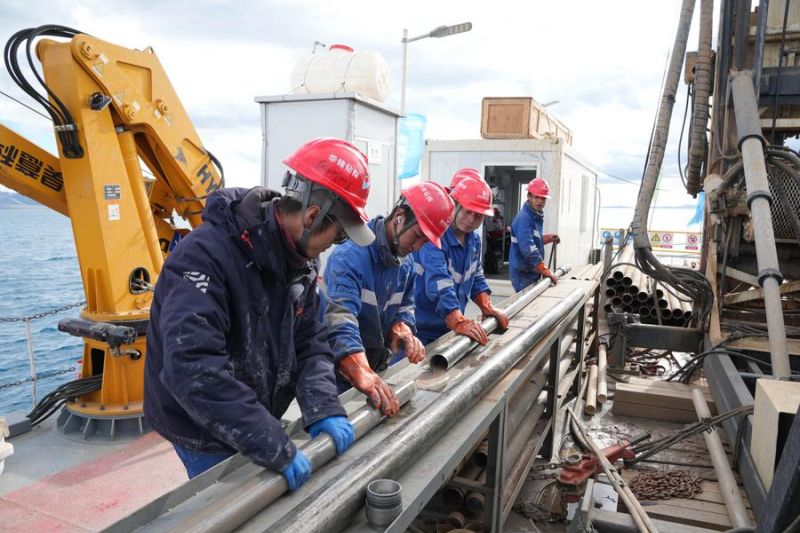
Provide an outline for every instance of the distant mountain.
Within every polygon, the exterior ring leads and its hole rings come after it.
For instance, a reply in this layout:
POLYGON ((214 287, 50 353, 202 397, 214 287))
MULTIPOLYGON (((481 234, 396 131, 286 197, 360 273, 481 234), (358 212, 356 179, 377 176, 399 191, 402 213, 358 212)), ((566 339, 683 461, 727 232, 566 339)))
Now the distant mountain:
POLYGON ((14 192, 0 190, 0 209, 7 208, 41 207, 41 204, 29 198, 14 192))

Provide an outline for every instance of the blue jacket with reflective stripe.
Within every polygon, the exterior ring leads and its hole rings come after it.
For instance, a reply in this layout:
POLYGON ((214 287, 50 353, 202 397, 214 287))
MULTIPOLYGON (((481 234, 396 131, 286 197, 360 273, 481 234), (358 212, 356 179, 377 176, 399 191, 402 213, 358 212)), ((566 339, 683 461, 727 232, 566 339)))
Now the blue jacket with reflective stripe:
POLYGON ((511 245, 509 255, 510 278, 515 291, 519 291, 539 280, 540 275, 534 268, 544 260, 543 225, 543 215, 534 211, 527 201, 521 210, 515 218, 511 225, 511 245))
POLYGON ((324 275, 327 297, 324 319, 329 331, 328 338, 337 361, 356 352, 365 351, 371 368, 380 371, 386 368, 392 355, 388 349, 390 327, 401 320, 415 330, 414 297, 414 264, 412 256, 397 258, 392 254, 387 241, 383 217, 377 217, 368 224, 377 237, 368 247, 361 247, 350 241, 336 247, 328 259, 324 275))
POLYGON ((467 233, 463 246, 457 239, 451 227, 444 234, 441 239, 442 249, 437 249, 433 244, 428 243, 415 253, 416 270, 418 279, 415 291, 416 310, 418 337, 426 344, 449 332, 443 319, 452 311, 458 309, 463 313, 466 308, 468 299, 474 299, 476 295, 482 292, 491 292, 483 272, 482 264, 481 241, 477 232, 467 233))

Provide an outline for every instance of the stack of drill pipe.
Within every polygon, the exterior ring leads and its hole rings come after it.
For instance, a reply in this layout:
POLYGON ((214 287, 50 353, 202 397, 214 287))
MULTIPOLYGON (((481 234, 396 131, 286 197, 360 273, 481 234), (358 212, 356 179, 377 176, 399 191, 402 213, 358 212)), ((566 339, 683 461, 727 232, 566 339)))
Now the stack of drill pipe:
POLYGON ((644 323, 660 323, 670 325, 683 325, 692 315, 692 309, 691 302, 682 301, 686 296, 679 295, 673 288, 661 286, 630 263, 634 262, 633 249, 625 248, 621 253, 617 263, 609 271, 604 280, 605 285, 603 289, 607 299, 604 305, 604 312, 626 312, 639 314, 644 323))
MULTIPOLYGON (((488 440, 484 439, 459 467, 456 471, 456 477, 473 480, 475 480, 485 468, 488 456, 488 440)), ((441 490, 441 500, 444 506, 449 510, 460 510, 465 502, 465 491, 461 488, 448 485, 441 490)))
MULTIPOLYGON (((483 513, 485 506, 485 494, 478 491, 472 491, 467 495, 465 503, 468 510, 478 514, 483 513)), ((482 468, 474 480, 480 484, 485 485, 486 481, 486 469, 482 468)))
POLYGON ((587 415, 591 415, 595 414, 597 407, 598 374, 598 369, 597 365, 592 364, 589 368, 584 411, 587 415))

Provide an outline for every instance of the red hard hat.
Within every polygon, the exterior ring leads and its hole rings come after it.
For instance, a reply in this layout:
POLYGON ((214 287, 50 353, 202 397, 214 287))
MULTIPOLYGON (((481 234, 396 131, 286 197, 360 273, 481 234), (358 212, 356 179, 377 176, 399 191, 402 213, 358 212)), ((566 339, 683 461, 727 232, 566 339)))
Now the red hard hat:
POLYGON ((528 193, 539 197, 550 198, 549 192, 550 190, 549 184, 547 182, 544 178, 537 177, 528 184, 527 189, 528 193))
POLYGON ((367 157, 353 145, 343 140, 332 138, 322 138, 306 142, 284 160, 284 164, 306 179, 327 189, 341 198, 354 210, 363 221, 367 222, 369 218, 365 210, 370 184, 367 157))
POLYGON ((453 201, 448 194, 445 188, 437 183, 429 181, 413 185, 402 192, 403 197, 411 209, 424 234, 437 248, 441 248, 441 237, 450 225, 452 221, 452 215, 454 207, 453 201))
POLYGON ((449 188, 451 191, 463 180, 467 178, 483 181, 483 179, 479 172, 475 169, 469 168, 464 168, 459 170, 453 175, 449 188))
POLYGON ((489 186, 485 181, 464 177, 460 181, 451 192, 452 197, 459 205, 468 210, 485 215, 493 215, 494 211, 492 208, 492 194, 489 186))

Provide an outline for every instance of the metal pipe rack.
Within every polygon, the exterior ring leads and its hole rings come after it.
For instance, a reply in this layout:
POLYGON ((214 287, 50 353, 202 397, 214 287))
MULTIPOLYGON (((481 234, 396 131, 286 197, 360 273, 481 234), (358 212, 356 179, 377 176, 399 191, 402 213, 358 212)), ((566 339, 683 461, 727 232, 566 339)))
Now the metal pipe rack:
MULTIPOLYGON (((559 406, 558 362, 568 343, 577 338, 574 360, 583 363, 586 304, 593 296, 598 281, 563 280, 536 299, 521 312, 502 336, 492 334, 489 346, 479 348, 448 371, 400 364, 388 381, 392 386, 415 379, 418 389, 409 404, 395 417, 388 419, 363 436, 346 453, 315 470, 310 480, 297 492, 285 494, 244 523, 238 531, 291 530, 292 526, 306 531, 371 531, 365 519, 360 485, 378 477, 392 477, 403 485, 403 512, 386 531, 404 531, 488 432, 489 438, 484 517, 487 530, 500 531, 525 476, 510 489, 503 475, 508 437, 506 427, 510 400, 526 385, 545 360, 549 360, 546 407, 520 457, 530 467, 538 452, 549 456, 559 435, 551 431, 559 406), (388 448, 398 453, 382 453, 388 448), (323 513, 306 514, 315 509, 323 513)), ((110 531, 163 531, 210 507, 264 470, 238 455, 167 494, 111 527, 110 531)), ((344 404, 348 411, 363 404, 363 396, 344 404)), ((505 301, 512 303, 522 297, 519 293, 505 301)), ((570 379, 579 379, 580 372, 574 372, 570 379)))

